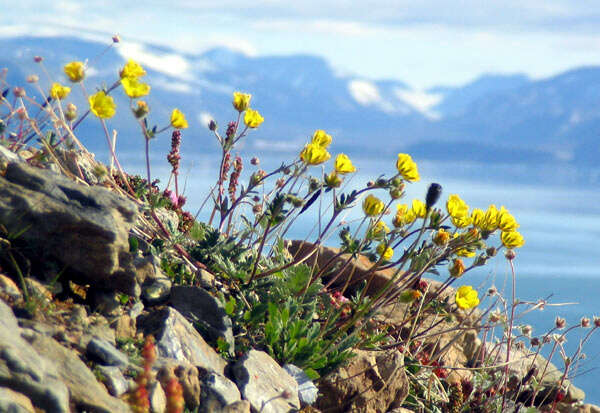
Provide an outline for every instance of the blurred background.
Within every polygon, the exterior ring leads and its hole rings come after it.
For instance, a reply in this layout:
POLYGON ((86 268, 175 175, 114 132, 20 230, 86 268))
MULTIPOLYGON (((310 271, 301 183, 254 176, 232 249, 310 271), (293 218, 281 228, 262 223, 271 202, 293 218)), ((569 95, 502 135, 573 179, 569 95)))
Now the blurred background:
MULTIPOLYGON (((240 152, 250 172, 249 158, 259 156, 266 171, 296 157, 315 129, 324 129, 333 136, 332 153, 346 152, 359 170, 349 186, 360 186, 382 174, 392 175, 397 152, 410 153, 419 166, 422 181, 407 188, 407 199, 422 198, 429 183, 440 182, 446 195, 457 192, 472 207, 485 208, 490 204, 505 205, 518 220, 526 243, 515 260, 518 298, 534 301, 544 297, 555 303, 578 303, 529 314, 517 324, 532 323, 536 335, 551 329, 558 314, 572 326, 583 316, 600 315, 600 191, 600 3, 553 0, 483 2, 476 0, 445 2, 436 0, 408 1, 279 1, 149 1, 132 5, 114 1, 22 1, 4 5, 0 20, 0 68, 8 68, 8 82, 24 86, 26 76, 37 72, 44 87, 55 81, 65 81, 61 66, 72 60, 88 60, 87 91, 103 84, 112 84, 126 59, 137 59, 148 71, 150 124, 167 125, 171 109, 178 106, 186 115, 191 127, 183 132, 182 165, 189 210, 196 211, 216 178, 220 158, 217 142, 205 126, 213 118, 223 130, 236 115, 231 106, 231 94, 235 89, 253 94, 252 106, 263 114, 265 122, 244 141, 240 152), (120 35, 122 41, 106 52, 114 34, 120 35), (47 74, 32 59, 43 55, 47 74)), ((121 110, 108 124, 118 131, 117 150, 126 170, 145 174, 142 156, 143 139, 128 110, 121 110)), ((587 362, 574 372, 574 383, 587 392, 586 401, 600 403, 600 395, 595 391, 600 375, 600 339, 594 338, 585 348, 587 362)), ((504 288, 511 275, 505 258, 499 257, 468 281, 474 284, 504 288)), ((103 161, 108 159, 105 139, 97 119, 90 117, 80 125, 78 138, 103 161)), ((165 158, 171 141, 167 132, 151 142, 153 175, 167 182, 169 169, 165 158)), ((572 355, 584 331, 578 330, 568 336, 567 349, 572 355)), ((126 109, 129 101, 120 89, 115 95, 118 107, 126 109)), ((72 93, 73 102, 82 108, 86 106, 81 94, 72 93)), ((294 235, 305 236, 304 227, 294 235)))

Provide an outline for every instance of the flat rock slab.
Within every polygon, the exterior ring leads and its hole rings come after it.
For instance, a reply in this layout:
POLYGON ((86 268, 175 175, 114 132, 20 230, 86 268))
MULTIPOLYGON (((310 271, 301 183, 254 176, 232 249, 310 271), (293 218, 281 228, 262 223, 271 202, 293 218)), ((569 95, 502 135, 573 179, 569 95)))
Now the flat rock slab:
POLYGON ((135 278, 135 271, 129 251, 128 234, 135 221, 138 210, 133 202, 101 187, 88 187, 74 182, 51 171, 28 166, 24 163, 9 163, 4 177, 0 177, 0 223, 6 227, 9 233, 20 234, 19 241, 25 242, 33 253, 32 257, 41 259, 46 257, 55 259, 97 286, 138 296, 140 291, 135 278))
POLYGON ((251 350, 232 367, 236 383, 241 392, 244 399, 250 402, 253 411, 264 413, 277 413, 294 411, 300 409, 300 402, 298 398, 298 383, 274 360, 266 352, 251 350))
POLYGON ((54 364, 42 356, 25 340, 21 336, 17 321, 10 307, 0 300, 0 386, 8 388, 16 392, 24 394, 36 406, 57 413, 69 413, 69 392, 54 364))
POLYGON ((173 359, 193 365, 208 371, 215 371, 223 375, 226 363, 206 342, 187 319, 176 310, 170 307, 167 307, 153 311, 149 315, 137 317, 138 328, 143 330, 145 335, 153 334, 156 339, 156 347, 159 356, 173 359))
POLYGON ((55 367, 62 382, 69 388, 70 400, 79 410, 103 413, 126 413, 130 412, 128 405, 121 400, 114 397, 110 396, 105 387, 96 380, 96 378, 89 368, 81 360, 76 353, 62 346, 53 339, 37 333, 33 333, 31 340, 31 345, 41 354, 43 354, 46 360, 51 360, 55 367))
POLYGON ((109 342, 100 338, 94 337, 89 342, 86 349, 88 354, 102 363, 100 364, 111 366, 123 366, 127 365, 129 361, 127 356, 116 348, 109 342))

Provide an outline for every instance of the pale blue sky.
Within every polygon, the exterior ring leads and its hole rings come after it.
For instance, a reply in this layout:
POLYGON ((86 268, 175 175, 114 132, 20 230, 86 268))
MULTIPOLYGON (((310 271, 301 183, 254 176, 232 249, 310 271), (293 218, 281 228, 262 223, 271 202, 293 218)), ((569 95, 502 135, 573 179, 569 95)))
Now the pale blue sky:
POLYGON ((324 56, 339 73, 352 74, 369 79, 391 78, 401 80, 416 88, 423 88, 440 84, 456 85, 464 83, 485 72, 502 73, 524 72, 533 77, 545 77, 573 67, 600 63, 600 1, 548 0, 506 0, 498 1, 464 0, 447 1, 435 0, 407 1, 375 0, 367 2, 354 0, 320 1, 256 0, 251 2, 174 0, 166 2, 156 1, 137 2, 131 5, 115 0, 89 2, 68 0, 47 1, 22 0, 4 5, 0 21, 0 36, 20 34, 80 34, 97 39, 99 33, 119 33, 125 42, 148 42, 171 46, 179 51, 200 52, 211 47, 225 45, 252 55, 307 53, 324 56))

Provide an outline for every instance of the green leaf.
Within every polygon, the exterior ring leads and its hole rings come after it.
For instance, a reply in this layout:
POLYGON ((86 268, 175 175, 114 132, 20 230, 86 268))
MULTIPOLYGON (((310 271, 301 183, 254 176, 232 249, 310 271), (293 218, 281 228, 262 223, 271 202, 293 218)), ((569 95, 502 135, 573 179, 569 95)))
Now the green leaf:
POLYGON ((225 304, 225 311, 227 315, 232 316, 234 315, 236 306, 236 301, 232 296, 229 301, 225 304))

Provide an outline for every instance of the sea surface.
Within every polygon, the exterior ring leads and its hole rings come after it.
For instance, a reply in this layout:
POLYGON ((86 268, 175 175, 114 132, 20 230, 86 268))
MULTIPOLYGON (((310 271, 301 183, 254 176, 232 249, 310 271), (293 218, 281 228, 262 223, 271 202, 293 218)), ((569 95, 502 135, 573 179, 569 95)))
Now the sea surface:
MULTIPOLYGON (((552 328, 556 316, 565 317, 568 326, 579 323, 581 318, 600 315, 600 173, 597 168, 580 168, 567 164, 548 165, 439 162, 421 162, 417 160, 421 176, 420 182, 407 185, 405 202, 410 203, 413 198, 424 199, 427 187, 432 181, 441 184, 444 190, 439 206, 443 207, 448 194, 459 194, 470 206, 485 209, 490 204, 506 206, 517 219, 521 226, 519 230, 526 240, 525 246, 518 250, 514 262, 516 281, 516 295, 519 300, 534 302, 545 298, 548 303, 543 311, 535 310, 518 319, 515 325, 528 324, 533 325, 533 335, 540 335, 552 328)), ((188 199, 186 209, 195 214, 206 197, 215 181, 220 159, 217 154, 183 154, 180 185, 188 199)), ((600 381, 600 331, 585 344, 583 351, 587 358, 572 374, 574 384, 586 391, 586 402, 600 404, 600 391, 596 391, 600 381)), ((511 294, 511 269, 506 259, 500 254, 483 268, 460 279, 460 283, 476 285, 483 292, 493 284, 508 298, 511 294)), ((395 173, 395 152, 389 152, 375 158, 363 158, 358 154, 349 154, 359 170, 346 184, 345 191, 360 187, 383 174, 389 177, 395 173)), ((315 214, 305 214, 297 221, 285 237, 313 239, 320 220, 315 214)), ((268 172, 281 164, 282 159, 292 159, 294 154, 262 153, 260 167, 268 172)), ((145 174, 141 153, 121 155, 121 161, 127 171, 145 174)), ((568 356, 574 354, 587 330, 578 328, 567 335, 565 350, 568 356)), ((153 177, 159 177, 163 185, 168 181, 169 169, 163 157, 152 157, 153 177)), ((255 153, 242 153, 246 165, 240 182, 245 184, 249 172, 257 170, 247 162, 255 153)), ((343 218, 350 223, 361 217, 360 206, 343 218)), ((210 212, 210 200, 198 216, 205 220, 210 212)), ((327 216, 328 199, 314 209, 321 209, 327 216)), ((321 167, 314 167, 310 172, 317 176, 322 174, 321 167)), ((334 236, 326 241, 331 245, 336 245, 338 237, 334 236)), ((555 357, 553 361, 558 367, 562 366, 561 358, 555 357)), ((488 244, 500 244, 496 235, 488 244)), ((528 306, 519 306, 519 312, 528 306)), ((380 195, 385 198, 383 190, 380 195)))

